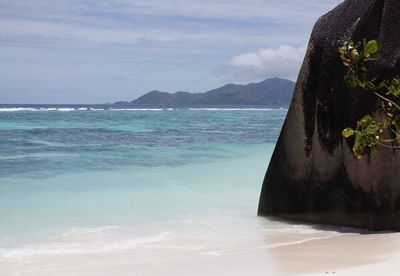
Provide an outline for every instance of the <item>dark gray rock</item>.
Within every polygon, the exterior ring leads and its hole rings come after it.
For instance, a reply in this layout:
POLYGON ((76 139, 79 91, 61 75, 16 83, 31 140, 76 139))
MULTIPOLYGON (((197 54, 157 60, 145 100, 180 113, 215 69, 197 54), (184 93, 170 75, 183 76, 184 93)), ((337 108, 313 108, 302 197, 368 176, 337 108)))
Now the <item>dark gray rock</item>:
POLYGON ((312 33, 307 52, 296 86, 294 96, 282 131, 265 177, 259 205, 259 215, 274 216, 302 221, 368 228, 374 230, 400 230, 400 153, 389 149, 380 149, 379 154, 372 153, 360 161, 354 159, 351 148, 352 142, 343 139, 341 133, 345 127, 352 126, 364 115, 376 112, 378 102, 376 98, 366 92, 346 87, 343 78, 346 71, 336 50, 349 36, 358 41, 365 39, 379 39, 383 46, 381 53, 382 59, 371 68, 372 72, 388 78, 400 73, 400 0, 348 0, 318 20, 312 33))

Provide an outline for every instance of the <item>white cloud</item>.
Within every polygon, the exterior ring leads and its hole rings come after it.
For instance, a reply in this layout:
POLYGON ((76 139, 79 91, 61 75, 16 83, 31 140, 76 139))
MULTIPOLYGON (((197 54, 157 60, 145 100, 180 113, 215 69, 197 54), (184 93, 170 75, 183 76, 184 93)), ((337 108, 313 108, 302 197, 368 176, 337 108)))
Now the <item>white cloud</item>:
MULTIPOLYGON (((140 93, 154 89, 170 91, 184 90, 191 91, 205 91, 230 82, 251 82, 274 76, 295 79, 302 57, 300 47, 286 46, 293 50, 285 51, 285 47, 278 45, 303 45, 307 43, 312 26, 317 18, 332 8, 342 0, 147 0, 26 0, 10 1, 0 0, 0 59, 6 69, 0 77, 0 90, 20 91, 27 96, 25 102, 46 100, 45 92, 36 100, 34 91, 54 91, 60 87, 80 101, 132 99, 140 93), (223 65, 228 74, 215 73, 223 65), (265 49, 249 53, 266 45, 277 48, 265 49), (240 53, 247 53, 233 58, 230 65, 226 66, 231 58, 240 53), (128 79, 125 83, 109 76, 128 79)), ((0 103, 4 97, 0 92, 0 103)), ((12 102, 12 97, 6 100, 12 102)))
POLYGON ((160 26, 152 27, 130 28, 103 27, 82 25, 70 23, 62 23, 40 20, 0 19, 0 36, 27 39, 25 38, 40 39, 45 43, 47 39, 63 42, 77 42, 98 44, 119 45, 142 45, 154 47, 172 47, 179 50, 185 47, 189 49, 204 47, 207 48, 220 45, 225 46, 228 42, 232 45, 244 45, 255 44, 257 45, 271 42, 278 38, 291 41, 299 37, 278 34, 272 38, 266 38, 258 32, 245 31, 242 39, 238 39, 237 34, 238 30, 232 28, 219 30, 215 29, 210 30, 202 29, 193 30, 184 26, 176 29, 160 26))
POLYGON ((36 13, 43 14, 44 11, 52 11, 46 17, 56 16, 56 18, 62 18, 67 15, 67 19, 71 19, 71 14, 78 14, 83 11, 85 15, 97 16, 98 15, 115 14, 137 16, 141 15, 150 16, 178 16, 202 18, 233 19, 261 19, 275 22, 294 23, 304 23, 304 21, 314 21, 317 16, 343 1, 344 0, 327 0, 323 1, 317 0, 213 0, 142 0, 107 0, 97 1, 89 0, 85 1, 75 0, 64 0, 60 1, 48 0, 19 0, 17 1, 0 1, 0 9, 13 9, 31 14, 36 13))
POLYGON ((296 79, 306 51, 306 47, 303 46, 295 47, 288 45, 282 45, 276 48, 263 48, 253 52, 244 53, 237 56, 233 57, 229 64, 230 71, 236 76, 245 79, 252 79, 272 77, 280 77, 294 80, 296 79))
POLYGON ((50 0, 21 0, 0 2, 0 10, 8 16, 0 16, 0 35, 11 37, 29 36, 31 38, 43 38, 113 44, 135 44, 145 42, 176 44, 182 45, 193 42, 198 46, 206 43, 212 46, 216 44, 233 45, 251 45, 255 48, 277 40, 277 43, 304 43, 307 38, 303 35, 318 17, 342 0, 330 0, 322 3, 318 0, 205 0, 201 1, 189 0, 137 0, 133 1, 129 0, 82 1, 72 0, 54 1, 50 0), (272 24, 277 24, 270 28, 266 27, 272 24))

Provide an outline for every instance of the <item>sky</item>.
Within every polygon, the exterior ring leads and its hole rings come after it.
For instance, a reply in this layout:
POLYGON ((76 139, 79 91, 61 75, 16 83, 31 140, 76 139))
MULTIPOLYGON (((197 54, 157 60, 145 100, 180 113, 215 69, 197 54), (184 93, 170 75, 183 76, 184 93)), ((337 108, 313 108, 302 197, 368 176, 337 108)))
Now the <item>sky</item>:
POLYGON ((229 83, 243 84, 262 81, 267 78, 277 77, 295 80, 302 62, 313 25, 318 18, 343 1, 340 0, 149 0, 0 0, 0 104, 31 103, 108 103, 121 100, 130 101, 151 90, 170 91, 204 92, 229 83))

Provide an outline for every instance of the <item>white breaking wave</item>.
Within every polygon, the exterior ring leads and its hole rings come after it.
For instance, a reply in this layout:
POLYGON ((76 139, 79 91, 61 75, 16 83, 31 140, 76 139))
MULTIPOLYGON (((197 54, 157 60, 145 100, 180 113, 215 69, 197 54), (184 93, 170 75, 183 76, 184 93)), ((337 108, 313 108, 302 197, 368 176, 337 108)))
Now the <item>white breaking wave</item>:
POLYGON ((61 234, 62 237, 80 237, 84 236, 101 234, 108 231, 117 230, 121 228, 117 226, 103 226, 105 227, 89 228, 72 228, 66 232, 61 234))
POLYGON ((164 109, 152 108, 148 108, 144 109, 140 108, 126 108, 116 109, 112 108, 108 110, 113 111, 164 111, 164 109))
MULTIPOLYGON (((8 107, 6 108, 0 108, 0 112, 59 112, 86 111, 90 112, 91 111, 135 111, 139 112, 150 111, 154 112, 157 111, 174 111, 178 109, 172 108, 112 108, 103 108, 81 107, 51 107, 47 108, 39 107, 8 107)), ((280 110, 287 111, 287 109, 281 108, 273 109, 275 108, 189 108, 187 109, 183 108, 180 110, 201 111, 269 111, 280 110)))
POLYGON ((55 110, 59 111, 64 112, 76 111, 78 109, 72 108, 58 108, 55 110))
POLYGON ((196 111, 268 111, 279 110, 283 110, 283 108, 279 109, 267 108, 189 108, 189 110, 196 111))
POLYGON ((0 112, 15 112, 30 111, 30 112, 41 111, 40 109, 36 108, 0 108, 0 112))
POLYGON ((105 108, 97 108, 83 107, 77 108, 69 107, 57 108, 53 107, 49 108, 43 108, 23 107, 19 107, 15 108, 0 108, 0 112, 62 112, 83 111, 162 111, 165 109, 147 108, 143 109, 137 108, 131 108, 117 109, 109 108, 111 109, 105 108))
POLYGON ((0 112, 45 112, 58 111, 63 112, 74 111, 87 110, 87 108, 82 109, 68 108, 37 108, 29 107, 25 108, 20 107, 16 108, 0 108, 0 112))
MULTIPOLYGON (((125 250, 129 250, 134 249, 139 246, 159 242, 167 238, 169 234, 168 232, 162 232, 153 236, 134 239, 120 240, 110 242, 106 240, 102 242, 89 242, 82 243, 60 242, 48 243, 46 244, 30 245, 22 247, 12 248, 0 248, 0 259, 16 259, 28 257, 47 256, 54 256, 65 255, 82 254, 105 253, 112 251, 125 250)), ((102 230, 92 229, 91 231, 104 231, 102 230)))

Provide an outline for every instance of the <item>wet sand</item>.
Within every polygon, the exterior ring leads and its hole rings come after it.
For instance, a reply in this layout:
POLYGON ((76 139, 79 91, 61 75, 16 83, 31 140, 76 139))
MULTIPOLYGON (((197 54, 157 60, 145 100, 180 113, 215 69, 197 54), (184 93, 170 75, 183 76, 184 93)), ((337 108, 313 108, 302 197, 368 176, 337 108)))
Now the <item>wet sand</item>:
POLYGON ((85 254, 69 256, 62 256, 32 257, 8 261, 0 260, 0 275, 147 275, 151 276, 166 275, 234 275, 376 275, 398 275, 398 265, 400 261, 400 233, 368 234, 347 233, 341 236, 270 248, 265 247, 253 248, 221 254, 213 254, 209 252, 186 250, 182 248, 147 246, 143 248, 97 254, 85 254))

